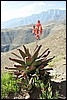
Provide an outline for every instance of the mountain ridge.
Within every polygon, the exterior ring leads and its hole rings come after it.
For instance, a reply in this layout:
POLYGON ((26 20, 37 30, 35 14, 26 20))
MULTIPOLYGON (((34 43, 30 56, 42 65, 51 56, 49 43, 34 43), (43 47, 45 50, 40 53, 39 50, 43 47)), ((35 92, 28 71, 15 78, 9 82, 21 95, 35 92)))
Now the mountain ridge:
POLYGON ((66 10, 53 9, 49 9, 51 10, 44 11, 38 14, 34 14, 30 16, 27 17, 15 18, 7 21, 1 22, 1 29, 7 28, 18 27, 19 26, 28 25, 33 23, 34 25, 36 23, 38 19, 41 20, 42 23, 45 23, 51 21, 59 21, 60 18, 62 22, 63 18, 65 21, 66 17, 65 19, 66 14, 66 10))

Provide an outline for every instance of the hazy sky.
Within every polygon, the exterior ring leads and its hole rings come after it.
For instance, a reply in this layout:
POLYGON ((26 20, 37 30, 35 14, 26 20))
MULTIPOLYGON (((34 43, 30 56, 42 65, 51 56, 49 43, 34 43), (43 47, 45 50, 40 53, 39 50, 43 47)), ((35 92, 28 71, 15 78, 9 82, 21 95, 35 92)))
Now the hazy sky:
POLYGON ((22 17, 30 16, 30 15, 39 13, 43 11, 45 11, 49 9, 61 9, 66 10, 66 1, 1 1, 1 21, 5 21, 10 19, 22 17))

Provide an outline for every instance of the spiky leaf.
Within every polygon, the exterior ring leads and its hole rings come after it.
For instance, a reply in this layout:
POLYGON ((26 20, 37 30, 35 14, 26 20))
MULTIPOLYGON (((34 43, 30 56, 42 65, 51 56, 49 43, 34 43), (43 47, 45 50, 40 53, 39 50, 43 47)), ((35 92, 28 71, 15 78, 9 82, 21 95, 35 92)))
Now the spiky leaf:
POLYGON ((34 61, 37 57, 40 49, 42 45, 40 45, 37 49, 32 57, 32 61, 34 61))
POLYGON ((21 57, 13 52, 11 53, 16 56, 21 59, 23 59, 21 57))
POLYGON ((18 75, 17 76, 21 75, 21 72, 15 71, 14 70, 14 75, 18 75))
POLYGON ((23 66, 25 66, 25 62, 22 60, 15 59, 9 58, 9 59, 18 63, 22 65, 23 66))
POLYGON ((13 67, 5 67, 5 69, 12 70, 17 70, 17 68, 13 67))
POLYGON ((42 59, 38 59, 40 60, 36 60, 30 65, 37 67, 40 65, 41 65, 42 61, 42 59))
POLYGON ((26 78, 26 73, 23 71, 21 75, 18 76, 18 78, 22 78, 20 77, 25 78, 26 78))
POLYGON ((48 61, 49 63, 55 56, 51 58, 46 60, 43 60, 42 63, 44 66, 48 65, 48 61))
POLYGON ((20 65, 14 65, 17 69, 22 71, 23 69, 25 72, 26 68, 27 67, 20 65))
POLYGON ((31 57, 31 54, 29 53, 29 49, 27 48, 23 45, 25 53, 26 53, 28 57, 31 57))
POLYGON ((30 57, 25 57, 25 64, 28 66, 30 66, 32 62, 32 58, 30 57))
POLYGON ((5 69, 12 70, 20 70, 18 71, 27 70, 23 68, 25 67, 21 67, 19 66, 17 67, 5 67, 5 69))
POLYGON ((47 57, 49 55, 50 51, 47 52, 47 53, 42 56, 43 57, 47 57))
POLYGON ((20 50, 19 51, 23 59, 28 56, 21 50, 19 49, 16 50, 20 50))
POLYGON ((31 67, 33 68, 30 67, 27 71, 26 69, 26 73, 29 74, 34 74, 36 70, 36 67, 31 67))
POLYGON ((49 49, 48 47, 38 58, 42 57, 49 49))
POLYGON ((45 67, 44 65, 41 65, 37 68, 40 69, 41 69, 45 67))

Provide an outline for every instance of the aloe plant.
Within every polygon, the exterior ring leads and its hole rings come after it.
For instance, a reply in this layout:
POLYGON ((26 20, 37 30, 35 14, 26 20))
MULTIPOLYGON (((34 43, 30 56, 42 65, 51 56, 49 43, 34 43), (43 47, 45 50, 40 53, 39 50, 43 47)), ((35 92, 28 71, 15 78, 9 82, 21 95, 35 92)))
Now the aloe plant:
POLYGON ((35 78, 34 78, 35 76, 37 80, 37 78, 40 80, 45 84, 47 84, 48 80, 50 77, 49 78, 49 74, 48 70, 52 69, 50 68, 51 69, 46 69, 44 68, 48 65, 48 61, 49 63, 54 57, 47 59, 47 57, 49 54, 50 52, 48 47, 40 56, 39 54, 40 48, 41 50, 42 45, 38 46, 35 50, 33 56, 30 52, 29 49, 24 46, 26 45, 23 45, 24 51, 20 50, 22 49, 17 49, 19 52, 21 56, 21 57, 18 55, 12 52, 12 54, 18 57, 18 59, 14 58, 16 59, 9 57, 10 61, 11 60, 19 64, 17 66, 15 63, 14 67, 5 67, 6 69, 13 70, 14 71, 14 75, 16 75, 16 79, 22 78, 22 82, 17 83, 20 84, 25 87, 25 89, 31 90, 33 85, 34 87, 35 85, 35 78))

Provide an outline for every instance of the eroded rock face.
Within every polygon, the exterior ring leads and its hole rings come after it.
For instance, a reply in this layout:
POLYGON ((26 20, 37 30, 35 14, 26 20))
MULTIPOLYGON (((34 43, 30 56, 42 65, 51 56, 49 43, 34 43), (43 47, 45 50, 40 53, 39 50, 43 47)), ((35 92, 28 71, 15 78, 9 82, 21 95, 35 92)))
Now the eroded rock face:
POLYGON ((7 29, 1 30, 1 51, 3 52, 4 51, 8 51, 16 48, 22 45, 23 44, 25 44, 35 41, 33 37, 35 36, 33 36, 31 30, 32 32, 32 28, 31 28, 28 26, 23 26, 25 27, 20 27, 9 29, 7 29), (9 49, 8 47, 9 45, 9 49), (7 50, 4 50, 5 49, 7 50))
POLYGON ((19 32, 14 30, 13 32, 13 30, 9 30, 5 29, 7 30, 2 30, 1 35, 1 50, 2 52, 9 51, 10 46, 12 43, 12 42, 17 35, 18 33, 19 32))

